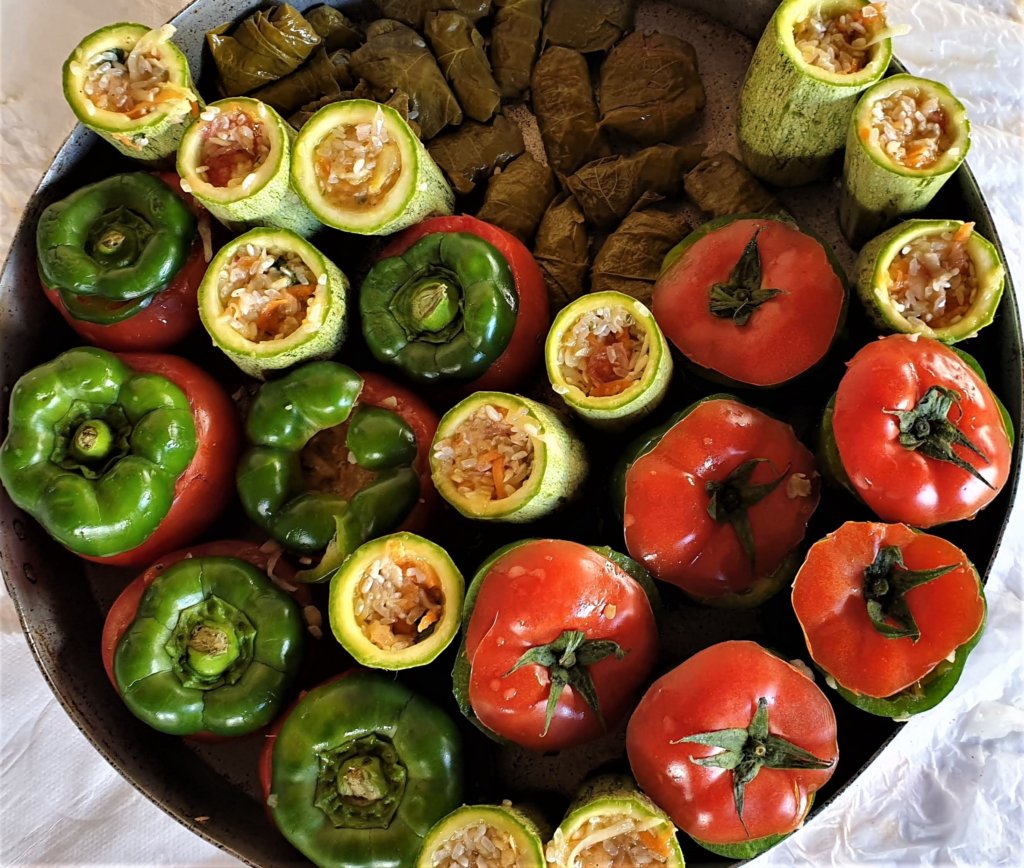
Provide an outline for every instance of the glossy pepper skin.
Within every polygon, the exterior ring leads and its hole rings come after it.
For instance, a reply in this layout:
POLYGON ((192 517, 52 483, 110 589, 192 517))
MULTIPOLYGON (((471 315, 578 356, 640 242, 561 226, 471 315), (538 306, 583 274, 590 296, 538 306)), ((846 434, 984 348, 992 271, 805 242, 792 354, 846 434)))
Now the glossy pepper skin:
POLYGON ((280 709, 299 664, 305 625, 297 605, 260 570, 244 560, 231 557, 202 556, 180 560, 155 578, 142 595, 135 616, 121 637, 114 655, 114 675, 119 693, 130 710, 148 725, 167 734, 188 735, 202 732, 224 737, 246 734, 267 725, 280 709))
POLYGON ((366 277, 360 291, 360 308, 364 336, 373 355, 381 362, 397 366, 411 378, 425 382, 454 379, 467 380, 481 375, 507 348, 516 323, 518 297, 509 263, 493 245, 473 234, 462 232, 439 232, 421 238, 401 254, 377 261, 366 277))
POLYGON ((455 724, 440 709, 392 679, 354 669, 304 695, 266 742, 260 765, 260 775, 271 816, 283 835, 315 865, 354 868, 401 868, 412 864, 430 827, 462 802, 461 740, 455 724))

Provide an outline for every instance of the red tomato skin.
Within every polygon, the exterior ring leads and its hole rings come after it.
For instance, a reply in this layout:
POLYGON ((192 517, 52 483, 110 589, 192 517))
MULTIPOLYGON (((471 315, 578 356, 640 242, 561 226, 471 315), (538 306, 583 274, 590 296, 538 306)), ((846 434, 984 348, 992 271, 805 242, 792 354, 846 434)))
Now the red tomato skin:
POLYGON ((514 236, 498 227, 470 216, 459 215, 431 218, 405 230, 388 244, 380 255, 381 259, 400 255, 422 237, 439 232, 464 232, 476 235, 494 246, 507 261, 514 277, 519 300, 516 324, 510 342, 502 354, 482 376, 459 388, 466 393, 490 390, 507 391, 521 384, 537 365, 542 356, 544 342, 550 325, 550 314, 545 282, 539 267, 529 250, 514 236))
POLYGON ((136 568, 146 566, 164 554, 186 545, 206 529, 220 514, 233 496, 235 471, 240 443, 240 426, 236 410, 229 396, 211 376, 191 362, 177 356, 145 353, 119 354, 122 361, 135 371, 161 375, 182 389, 189 401, 196 427, 197 449, 190 465, 178 479, 170 510, 148 539, 135 548, 107 557, 84 557, 88 560, 105 565, 136 568))
POLYGON ((639 785, 672 819, 679 828, 696 839, 715 844, 737 844, 772 835, 787 834, 801 825, 810 807, 810 796, 831 778, 838 755, 835 714, 827 698, 807 675, 751 641, 729 641, 708 647, 683 662, 649 687, 629 721, 626 740, 629 762, 639 785), (735 808, 732 771, 693 764, 691 757, 703 758, 719 752, 719 748, 689 743, 671 743, 690 735, 730 728, 747 728, 753 717, 760 697, 767 698, 769 731, 831 763, 825 770, 780 770, 763 768, 745 788, 744 827, 735 808))
POLYGON ((848 522, 812 546, 793 584, 792 601, 812 658, 842 686, 858 694, 881 698, 892 696, 925 676, 953 651, 973 638, 984 622, 985 608, 977 573, 962 550, 940 537, 913 531, 908 525, 870 522, 848 522), (922 635, 919 640, 885 637, 875 629, 869 617, 863 595, 863 574, 883 546, 899 546, 907 569, 919 570, 959 563, 954 570, 908 592, 905 599, 922 635))
POLYGON ((930 338, 893 334, 864 346, 851 360, 837 390, 832 424, 836 444, 846 473, 858 496, 885 522, 903 522, 922 529, 971 517, 995 498, 1009 477, 1012 450, 996 399, 985 382, 955 352, 930 338), (948 417, 989 459, 988 465, 961 445, 954 446, 955 453, 973 465, 994 489, 953 464, 929 458, 898 444, 898 419, 885 410, 911 410, 932 384, 959 391, 962 416, 954 405, 948 417))
POLYGON ((692 244, 655 284, 651 310, 667 337, 690 361, 736 381, 757 386, 777 386, 805 372, 825 356, 841 323, 846 301, 846 290, 820 242, 790 226, 770 219, 742 219, 710 232, 692 244), (744 326, 738 326, 730 319, 711 315, 708 305, 710 288, 716 283, 726 282, 752 235, 759 227, 758 245, 762 263, 762 286, 785 291, 759 306, 744 326))
POLYGON ((668 431, 655 448, 637 460, 626 474, 624 512, 625 538, 628 552, 658 579, 672 583, 698 598, 717 598, 749 591, 760 576, 769 575, 804 538, 807 522, 818 505, 820 484, 812 453, 798 441, 789 426, 735 400, 722 398, 702 402, 668 431), (755 571, 729 522, 718 523, 708 515, 707 482, 723 480, 746 459, 768 458, 754 469, 751 484, 769 483, 789 467, 789 471, 774 490, 747 510, 756 552, 755 571), (792 474, 802 473, 810 484, 810 495, 791 496, 789 485, 792 474))
MULTIPOLYGON (((128 352, 137 351, 160 352, 180 342, 199 325, 197 292, 208 265, 202 240, 198 236, 186 262, 166 288, 155 295, 149 305, 135 315, 123 321, 107 325, 77 320, 65 307, 58 292, 41 283, 44 294, 69 326, 81 337, 91 344, 113 352, 128 352)), ((190 195, 184 194, 180 189, 180 180, 176 174, 169 172, 158 172, 157 176, 181 195, 200 220, 209 220, 204 208, 190 195)))
POLYGON ((471 666, 468 700, 481 723, 495 733, 529 749, 540 751, 560 750, 597 738, 604 732, 597 717, 580 695, 567 686, 563 691, 547 735, 543 735, 549 678, 544 668, 531 664, 507 675, 526 650, 554 641, 564 630, 582 630, 589 639, 611 639, 627 653, 621 661, 610 656, 589 667, 605 722, 611 728, 624 716, 657 658, 657 629, 651 604, 640 585, 604 557, 579 543, 555 540, 535 540, 521 545, 495 562, 482 582, 466 632, 466 653, 471 666))

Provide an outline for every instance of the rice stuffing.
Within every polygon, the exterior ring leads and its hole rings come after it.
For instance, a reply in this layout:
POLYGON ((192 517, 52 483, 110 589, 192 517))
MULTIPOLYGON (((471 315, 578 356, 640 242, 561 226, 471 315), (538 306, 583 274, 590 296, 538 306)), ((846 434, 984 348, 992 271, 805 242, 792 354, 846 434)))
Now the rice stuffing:
POLYGON ((949 120, 937 98, 914 88, 906 88, 874 102, 871 107, 870 126, 861 133, 868 143, 882 151, 895 163, 913 169, 928 169, 951 149, 953 138, 949 131, 949 120))
POLYGON ((366 638, 377 647, 386 651, 399 651, 411 647, 431 635, 433 628, 444 614, 444 596, 440 581, 433 567, 421 559, 395 560, 388 556, 374 560, 364 571, 357 584, 353 603, 355 619, 366 638))
POLYGON ((794 28, 794 41, 804 61, 808 64, 837 74, 853 74, 861 71, 871 61, 872 47, 895 33, 886 22, 885 3, 877 2, 858 8, 831 14, 825 13, 819 8, 813 15, 797 23, 794 28))
POLYGON ((624 307, 609 306, 590 311, 582 315, 564 335, 559 349, 558 360, 562 376, 567 383, 578 388, 589 397, 606 397, 619 394, 638 382, 643 376, 650 358, 649 335, 624 307))
POLYGON ((97 53, 89 59, 83 82, 83 93, 97 109, 125 115, 131 119, 137 120, 155 111, 165 102, 188 96, 184 89, 170 82, 170 70, 158 51, 160 43, 174 31, 172 27, 168 33, 162 28, 144 35, 128 53, 119 48, 113 48, 97 53))
POLYGON ((974 302, 978 289, 977 273, 967 248, 973 229, 973 223, 964 223, 956 230, 919 236, 906 244, 888 266, 889 295, 897 311, 913 325, 923 325, 933 329, 951 326, 961 321, 974 302))
POLYGON ((219 295, 227 321, 234 330, 248 340, 258 342, 283 339, 295 332, 304 322, 318 286, 318 279, 302 258, 292 252, 249 243, 239 248, 220 274, 219 295))
POLYGON ((654 866, 667 864, 671 854, 671 840, 673 833, 670 825, 663 819, 655 817, 638 817, 605 814, 590 817, 567 837, 560 827, 547 847, 546 858, 549 864, 561 868, 633 868, 637 866, 654 866))
POLYGON ((493 404, 484 404, 462 421, 452 436, 442 439, 435 445, 434 457, 459 493, 468 498, 482 501, 503 500, 518 491, 531 475, 534 467, 534 452, 533 437, 539 434, 539 429, 523 407, 511 409, 493 404))
POLYGON ((347 501, 374 481, 377 475, 374 471, 361 467, 355 460, 346 443, 349 422, 325 429, 315 434, 300 452, 300 464, 304 486, 307 491, 316 491, 334 495, 347 501))
POLYGON ((461 828, 456 831, 439 847, 430 855, 432 868, 518 868, 519 864, 516 843, 512 835, 485 822, 479 821, 461 828))
POLYGON ((373 120, 352 125, 345 124, 335 127, 317 144, 314 154, 314 165, 322 194, 328 202, 343 208, 364 205, 371 206, 377 204, 394 187, 401 170, 401 152, 397 144, 390 137, 382 110, 378 108, 373 120))
POLYGON ((209 107, 201 113, 201 141, 196 172, 206 183, 219 188, 246 187, 248 177, 265 163, 271 149, 270 137, 265 124, 240 109, 220 111, 215 107, 209 107))

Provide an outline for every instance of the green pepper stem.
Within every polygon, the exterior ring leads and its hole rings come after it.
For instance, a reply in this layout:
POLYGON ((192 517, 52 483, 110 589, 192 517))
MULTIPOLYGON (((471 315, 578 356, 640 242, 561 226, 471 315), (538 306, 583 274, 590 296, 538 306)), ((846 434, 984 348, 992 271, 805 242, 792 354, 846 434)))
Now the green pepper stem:
POLYGON ((437 277, 429 277, 411 286, 408 301, 408 308, 411 320, 419 325, 424 331, 433 332, 440 331, 453 322, 459 312, 460 300, 460 292, 447 281, 437 277))
POLYGON ((232 627, 224 622, 203 622, 193 629, 187 644, 189 665, 197 675, 207 678, 216 678, 225 672, 238 658, 241 651, 237 635, 232 627))
POLYGON ((358 804, 367 804, 380 801, 387 793, 389 789, 388 782, 380 758, 372 755, 352 756, 339 765, 337 776, 338 793, 343 798, 358 804))
POLYGON ((114 444, 114 436, 112 430, 105 420, 92 418, 86 420, 78 425, 72 437, 69 452, 74 459, 85 462, 103 460, 111 454, 114 444))
POLYGON ((107 229, 96 242, 96 251, 103 255, 110 255, 116 253, 125 241, 127 236, 120 228, 115 226, 107 229))

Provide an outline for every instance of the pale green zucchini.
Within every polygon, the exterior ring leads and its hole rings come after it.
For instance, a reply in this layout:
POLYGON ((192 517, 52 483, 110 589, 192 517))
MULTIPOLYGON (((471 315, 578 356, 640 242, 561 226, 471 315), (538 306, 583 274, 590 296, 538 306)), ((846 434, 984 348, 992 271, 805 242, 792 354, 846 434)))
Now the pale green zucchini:
POLYGON ((461 844, 460 856, 468 860, 468 865, 511 865, 517 868, 545 868, 542 837, 550 831, 526 812, 506 802, 501 805, 463 805, 435 824, 426 835, 415 868, 434 868, 438 865, 460 864, 454 854, 461 844), (477 837, 481 835, 486 838, 490 846, 481 843, 477 837))

